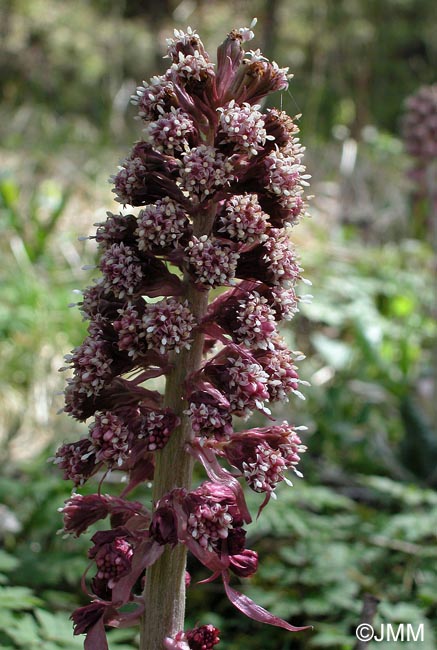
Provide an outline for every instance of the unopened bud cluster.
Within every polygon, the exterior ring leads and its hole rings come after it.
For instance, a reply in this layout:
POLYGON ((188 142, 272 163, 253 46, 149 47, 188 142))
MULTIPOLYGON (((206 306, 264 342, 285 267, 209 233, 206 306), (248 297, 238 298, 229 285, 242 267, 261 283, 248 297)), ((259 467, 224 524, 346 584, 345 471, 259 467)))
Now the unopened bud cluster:
MULTIPOLYGON (((124 207, 97 225, 95 237, 99 250, 99 278, 85 290, 79 306, 89 326, 84 342, 66 358, 70 373, 65 393, 65 411, 78 421, 89 421, 88 437, 61 446, 54 461, 77 489, 96 473, 103 480, 110 471, 127 476, 121 496, 73 494, 63 508, 65 532, 79 536, 97 521, 109 518, 110 528, 94 534, 89 555, 95 568, 89 572, 91 603, 73 613, 76 634, 87 633, 86 648, 105 648, 104 626, 120 626, 136 619, 150 606, 135 590, 166 548, 182 544, 216 576, 221 576, 229 600, 249 617, 294 631, 298 629, 264 610, 230 586, 230 574, 248 578, 257 571, 258 553, 246 547, 246 525, 251 521, 239 478, 256 492, 264 494, 263 509, 279 483, 298 470, 300 455, 305 451, 298 427, 272 420, 270 404, 287 401, 290 396, 302 397, 297 363, 303 356, 289 350, 277 326, 292 319, 300 302, 295 289, 303 274, 290 237, 291 229, 305 212, 303 194, 307 181, 295 120, 275 108, 262 112, 259 102, 268 94, 288 88, 288 70, 268 61, 258 50, 244 52, 243 43, 254 37, 250 29, 233 30, 218 49, 217 64, 213 63, 196 32, 188 28, 167 42, 170 65, 166 73, 142 84, 133 99, 144 127, 143 139, 137 142, 112 179, 116 200, 124 207), (193 457, 202 464, 208 479, 198 487, 177 484, 156 499, 150 509, 126 497, 138 484, 154 480, 157 455, 165 459, 167 444, 183 434, 181 464, 193 457), (172 377, 177 370, 184 378, 172 400, 149 387, 147 382, 161 376, 172 377), (235 418, 247 419, 258 410, 270 419, 270 426, 234 430, 235 418), (190 352, 200 341, 204 358, 194 367, 189 366, 190 352), (210 289, 216 290, 210 303, 207 299, 210 289)), ((219 642, 218 631, 210 624, 188 631, 174 630, 161 640, 162 648, 185 650, 211 649, 219 642)))

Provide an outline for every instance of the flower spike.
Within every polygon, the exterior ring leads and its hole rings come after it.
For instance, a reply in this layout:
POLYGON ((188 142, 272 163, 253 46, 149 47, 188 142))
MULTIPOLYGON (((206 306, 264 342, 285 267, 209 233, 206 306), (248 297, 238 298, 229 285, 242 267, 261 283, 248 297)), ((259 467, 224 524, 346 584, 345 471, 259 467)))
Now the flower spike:
POLYGON ((144 132, 111 179, 115 200, 124 207, 95 225, 99 275, 83 293, 79 306, 88 330, 83 342, 66 357, 65 413, 89 427, 82 440, 65 442, 55 454, 54 462, 77 490, 94 476, 100 480, 96 495, 73 493, 61 509, 65 533, 78 537, 97 524, 91 535, 90 565, 81 582, 91 602, 73 612, 74 634, 85 634, 84 650, 108 650, 104 629, 141 622, 140 650, 212 650, 219 642, 219 631, 210 623, 184 631, 185 592, 191 581, 185 567, 186 549, 210 572, 202 583, 221 578, 228 600, 249 618, 294 632, 305 630, 269 613, 230 585, 231 572, 241 579, 253 577, 262 558, 247 545, 246 527, 253 521, 244 497, 244 483, 263 498, 258 517, 282 480, 291 486, 289 475, 302 476, 298 467, 305 448, 298 427, 275 421, 270 405, 303 396, 297 364, 304 356, 288 349, 280 330, 282 321, 291 321, 305 297, 298 296, 303 269, 291 241, 292 229, 306 213, 305 193, 307 182, 297 120, 274 108, 263 111, 260 102, 270 93, 287 89, 291 75, 256 49, 245 51, 246 45, 254 36, 251 26, 233 29, 218 48, 215 64, 195 29, 178 30, 167 40, 169 69, 139 86, 132 99, 144 132), (256 410, 268 417, 269 426, 241 429, 236 418, 249 419, 256 410), (152 488, 148 508, 128 495, 142 484, 152 488), (117 496, 102 494, 108 476, 116 486, 121 476, 124 483, 117 496), (196 489, 192 484, 195 461, 207 477, 196 489))

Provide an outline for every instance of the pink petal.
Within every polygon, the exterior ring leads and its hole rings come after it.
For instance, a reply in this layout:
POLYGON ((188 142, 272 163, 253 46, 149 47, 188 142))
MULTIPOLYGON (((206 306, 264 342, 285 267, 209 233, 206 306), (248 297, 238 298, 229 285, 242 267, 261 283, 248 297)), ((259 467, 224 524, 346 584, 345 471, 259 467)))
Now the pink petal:
POLYGON ((220 465, 213 451, 201 447, 193 444, 188 447, 188 451, 198 460, 201 462, 210 480, 219 483, 224 484, 232 490, 236 498, 237 503, 243 519, 246 523, 250 523, 252 519, 247 507, 242 487, 236 478, 228 471, 220 465))
POLYGON ((257 519, 258 519, 261 513, 266 506, 270 500, 271 496, 271 492, 267 492, 263 501, 259 508, 257 515, 257 519))
POLYGON ((178 639, 173 637, 166 637, 164 640, 164 646, 165 650, 190 650, 188 643, 182 638, 178 639))
POLYGON ((187 535, 184 541, 185 544, 192 554, 206 567, 216 574, 219 574, 230 565, 228 559, 222 559, 213 551, 209 551, 201 547, 198 542, 194 540, 191 536, 187 535))
POLYGON ((130 598, 131 591, 144 569, 153 564, 162 554, 166 547, 161 545, 153 541, 148 540, 139 545, 135 550, 132 562, 131 570, 129 574, 120 579, 115 585, 112 592, 112 597, 113 603, 119 605, 128 602, 130 598))
POLYGON ((225 345, 229 343, 230 341, 229 337, 226 337, 226 332, 222 327, 215 323, 210 321, 207 321, 201 324, 201 331, 212 339, 219 341, 225 345))
POLYGON ((103 618, 102 616, 95 625, 88 631, 84 644, 84 650, 108 650, 108 646, 105 632, 105 628, 103 618))
POLYGON ((124 628, 129 627, 137 623, 139 619, 140 619, 144 612, 145 606, 144 602, 140 597, 135 598, 136 602, 139 602, 139 606, 135 610, 130 612, 120 613, 112 608, 110 609, 104 619, 106 625, 116 628, 124 628))
POLYGON ((250 618, 259 622, 268 624, 283 628, 289 631, 294 632, 302 631, 308 629, 312 629, 312 626, 298 627, 294 626, 280 618, 273 615, 246 596, 231 588, 229 584, 229 575, 226 573, 222 573, 223 581, 226 593, 231 603, 240 611, 250 618))

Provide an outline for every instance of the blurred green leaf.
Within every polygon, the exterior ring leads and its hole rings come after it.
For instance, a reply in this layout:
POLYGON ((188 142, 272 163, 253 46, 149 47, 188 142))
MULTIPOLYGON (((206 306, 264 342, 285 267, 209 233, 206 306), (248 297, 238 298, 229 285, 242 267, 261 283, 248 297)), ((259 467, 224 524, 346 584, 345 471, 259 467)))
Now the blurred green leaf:
POLYGON ((41 604, 41 600, 34 595, 31 589, 24 587, 0 587, 0 608, 19 611, 19 610, 30 609, 33 607, 41 604))
POLYGON ((12 571, 18 567, 19 563, 18 559, 1 549, 0 550, 0 571, 8 572, 12 571))

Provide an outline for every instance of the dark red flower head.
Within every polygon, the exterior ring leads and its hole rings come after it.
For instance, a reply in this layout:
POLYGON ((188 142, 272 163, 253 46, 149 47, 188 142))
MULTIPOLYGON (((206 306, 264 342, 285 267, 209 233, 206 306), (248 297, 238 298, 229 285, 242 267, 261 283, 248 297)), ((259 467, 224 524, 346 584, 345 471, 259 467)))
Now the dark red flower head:
POLYGON ((214 646, 218 644, 220 640, 219 636, 219 630, 210 624, 198 627, 188 631, 186 635, 187 640, 190 650, 212 650, 214 646))
POLYGON ((89 550, 89 557, 95 561, 97 568, 94 584, 98 584, 100 591, 102 583, 109 589, 113 589, 114 585, 124 576, 130 572, 133 552, 133 541, 127 529, 121 528, 108 531, 100 531, 93 536, 91 541, 94 542, 94 546, 89 550))

